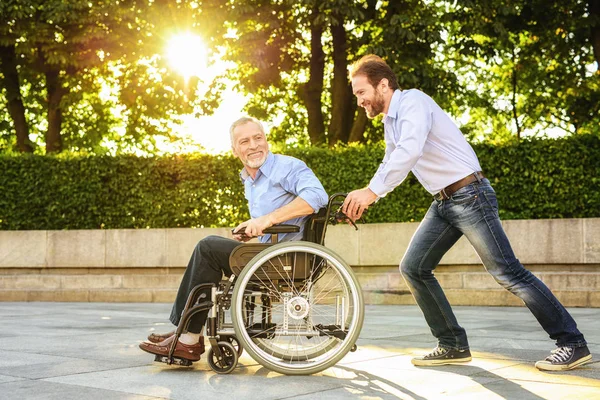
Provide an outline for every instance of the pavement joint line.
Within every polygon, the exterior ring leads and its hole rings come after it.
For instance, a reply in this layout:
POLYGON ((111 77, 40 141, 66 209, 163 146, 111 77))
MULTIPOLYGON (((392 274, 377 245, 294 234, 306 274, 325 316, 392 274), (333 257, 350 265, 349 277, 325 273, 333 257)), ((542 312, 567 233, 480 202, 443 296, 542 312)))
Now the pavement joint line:
MULTIPOLYGON (((77 357, 66 355, 46 353, 32 352, 25 351, 19 350, 11 350, 0 348, 0 351, 10 352, 20 354, 25 354, 42 356, 59 357, 67 358, 75 360, 95 361, 116 362, 112 359, 103 359, 91 358, 77 357)), ((151 365, 151 364, 144 363, 138 366, 151 365)))
POLYGON ((394 357, 410 355, 408 354, 393 354, 395 355, 384 356, 380 356, 353 361, 341 362, 340 365, 349 365, 366 362, 374 360, 381 359, 394 358, 394 357))
MULTIPOLYGON (((540 383, 548 385, 556 385, 554 386, 560 385, 580 387, 588 387, 593 388, 598 387, 597 385, 575 384, 571 383, 559 382, 550 382, 546 380, 539 380, 521 379, 517 378, 511 379, 503 378, 503 380, 507 380, 513 382, 523 382, 540 383)), ((561 371, 564 372, 566 371, 561 371)))
MULTIPOLYGON (((155 399, 168 400, 168 397, 160 397, 148 395, 141 394, 133 392, 129 392, 120 390, 108 389, 103 387, 97 388, 92 386, 92 388, 99 390, 108 391, 116 393, 125 394, 135 396, 143 396, 149 399, 155 399)), ((90 386, 76 384, 70 383, 59 382, 49 381, 43 379, 39 381, 47 383, 55 384, 60 385, 65 385, 80 388, 90 388, 90 386)), ((47 379, 52 379, 50 378, 44 378, 47 379)))
POLYGON ((312 394, 319 393, 323 393, 329 391, 337 390, 341 388, 345 388, 345 385, 341 385, 337 387, 334 387, 323 390, 319 390, 311 392, 300 394, 296 394, 289 396, 277 398, 273 400, 282 400, 294 398, 299 397, 304 397, 312 394))

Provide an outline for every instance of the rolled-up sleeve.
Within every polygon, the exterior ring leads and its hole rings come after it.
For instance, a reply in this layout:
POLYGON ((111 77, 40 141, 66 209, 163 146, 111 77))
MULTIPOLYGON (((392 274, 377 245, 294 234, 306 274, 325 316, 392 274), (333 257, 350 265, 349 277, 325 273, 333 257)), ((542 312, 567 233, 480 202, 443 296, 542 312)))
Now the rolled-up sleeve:
POLYGON ((288 186, 287 190, 293 193, 307 202, 312 208, 316 212, 327 205, 328 200, 328 196, 324 188, 319 180, 313 172, 303 161, 295 159, 286 180, 288 186))

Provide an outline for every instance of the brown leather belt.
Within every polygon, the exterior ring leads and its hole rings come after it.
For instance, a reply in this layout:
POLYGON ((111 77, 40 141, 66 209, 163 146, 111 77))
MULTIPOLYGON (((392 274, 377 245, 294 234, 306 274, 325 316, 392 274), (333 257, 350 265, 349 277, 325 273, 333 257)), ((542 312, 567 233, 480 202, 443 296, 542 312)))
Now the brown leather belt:
POLYGON ((479 181, 485 178, 481 170, 465 177, 458 181, 453 183, 446 187, 436 194, 434 195, 434 199, 439 201, 448 199, 458 190, 463 187, 476 181, 479 181))

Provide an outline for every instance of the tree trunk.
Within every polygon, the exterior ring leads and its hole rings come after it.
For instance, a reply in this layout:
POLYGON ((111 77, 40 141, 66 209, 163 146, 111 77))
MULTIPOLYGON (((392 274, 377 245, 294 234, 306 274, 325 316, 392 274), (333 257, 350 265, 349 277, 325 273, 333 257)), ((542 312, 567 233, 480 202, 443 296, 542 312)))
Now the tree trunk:
POLYGON ((600 0, 589 0, 589 10, 590 18, 595 20, 591 27, 591 41, 593 49, 595 59, 597 63, 597 73, 600 73, 600 0))
POLYGON ((17 143, 17 149, 21 152, 34 152, 29 137, 29 130, 25 115, 25 108, 23 104, 20 89, 20 83, 17 68, 17 62, 16 57, 15 48, 12 44, 11 46, 0 46, 0 69, 4 78, 4 86, 6 90, 7 103, 9 112, 13 122, 16 133, 17 143))
POLYGON ((68 92, 63 86, 59 74, 60 71, 49 66, 45 73, 48 102, 47 112, 48 128, 46 134, 46 153, 61 152, 63 148, 61 133, 62 116, 62 112, 60 104, 63 97, 68 92))
POLYGON ((512 102, 513 117, 515 122, 517 133, 517 140, 520 141, 521 137, 521 128, 519 122, 518 116, 517 101, 516 97, 518 88, 518 78, 517 74, 518 66, 518 59, 515 52, 515 50, 513 47, 512 56, 513 65, 512 76, 512 84, 513 86, 511 104, 512 102))
POLYGON ((312 145, 317 145, 325 142, 325 127, 321 99, 323 88, 325 61, 325 56, 322 45, 323 24, 316 21, 319 14, 318 7, 314 7, 311 16, 311 53, 309 69, 309 80, 302 88, 300 94, 308 113, 308 133, 312 145))
POLYGON ((365 111, 363 107, 358 107, 356 114, 356 118, 354 121, 348 142, 365 142, 364 133, 368 122, 368 118, 365 111))
POLYGON ((348 79, 347 38, 342 16, 337 15, 337 23, 332 24, 331 28, 333 47, 333 61, 334 65, 333 70, 332 95, 332 114, 329 129, 329 145, 332 146, 339 142, 347 143, 348 141, 353 121, 352 105, 353 97, 352 90, 348 79))

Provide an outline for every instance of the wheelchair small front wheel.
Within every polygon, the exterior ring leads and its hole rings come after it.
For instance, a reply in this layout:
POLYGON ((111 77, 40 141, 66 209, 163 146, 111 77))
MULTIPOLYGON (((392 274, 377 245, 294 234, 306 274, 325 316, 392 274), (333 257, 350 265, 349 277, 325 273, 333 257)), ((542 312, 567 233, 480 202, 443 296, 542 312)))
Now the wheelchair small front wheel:
POLYGON ((232 344, 227 341, 222 341, 217 343, 217 345, 221 354, 219 355, 210 347, 207 354, 207 361, 212 370, 220 374, 228 374, 237 366, 238 360, 238 355, 237 351, 232 344))
POLYGON ((243 352, 243 348, 238 339, 234 336, 221 336, 221 339, 230 343, 235 349, 239 358, 241 356, 243 352))

